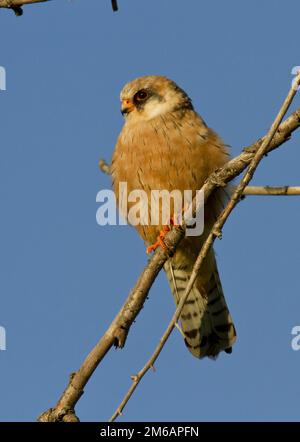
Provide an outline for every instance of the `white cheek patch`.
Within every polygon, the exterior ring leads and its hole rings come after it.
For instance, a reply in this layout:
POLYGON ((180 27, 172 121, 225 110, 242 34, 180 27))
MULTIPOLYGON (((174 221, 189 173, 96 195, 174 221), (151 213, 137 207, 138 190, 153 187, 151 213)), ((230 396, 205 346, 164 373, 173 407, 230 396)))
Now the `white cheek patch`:
POLYGON ((159 115, 163 114, 172 110, 173 106, 170 106, 170 104, 171 103, 154 100, 150 100, 145 106, 143 110, 144 117, 147 119, 151 119, 156 117, 159 115))
POLYGON ((147 103, 146 102, 143 111, 144 118, 148 120, 156 117, 162 114, 172 111, 177 104, 178 106, 178 95, 173 91, 168 91, 165 95, 163 100, 161 102, 157 99, 150 99, 147 103))

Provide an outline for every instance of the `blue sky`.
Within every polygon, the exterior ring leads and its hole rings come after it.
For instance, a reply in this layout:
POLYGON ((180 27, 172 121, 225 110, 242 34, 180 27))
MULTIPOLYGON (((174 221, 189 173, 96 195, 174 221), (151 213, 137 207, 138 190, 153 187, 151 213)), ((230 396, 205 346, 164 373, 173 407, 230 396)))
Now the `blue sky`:
MULTIPOLYGON (((144 244, 131 227, 101 227, 96 224, 96 193, 110 186, 110 179, 98 170, 98 159, 110 160, 122 122, 119 106, 119 92, 126 82, 140 75, 157 74, 170 76, 191 96, 196 109, 232 148, 232 156, 266 132, 290 86, 293 66, 299 65, 299 25, 300 5, 297 0, 282 1, 272 0, 241 2, 237 0, 201 2, 196 0, 119 1, 120 12, 113 14, 109 1, 66 0, 25 7, 23 17, 17 18, 9 11, 0 9, 0 65, 6 68, 8 90, 0 92, 0 195, 1 207, 0 230, 0 326, 5 327, 7 335, 7 351, 0 351, 0 421, 34 421, 39 414, 55 404, 66 384, 69 373, 76 370, 118 311, 147 260, 144 244)), ((216 361, 194 359, 187 351, 178 332, 174 332, 156 364, 156 372, 145 377, 121 417, 122 421, 156 421, 299 420, 299 375, 300 351, 291 350, 292 328, 300 324, 299 245, 300 197, 249 197, 239 205, 224 228, 223 240, 216 243, 219 267, 224 290, 237 328, 238 340, 231 355, 222 354, 216 361)), ((82 421, 101 421, 109 418, 130 385, 130 375, 136 373, 152 353, 174 310, 173 300, 163 272, 154 284, 150 297, 130 332, 126 347, 109 353, 88 384, 76 410, 82 421)), ((289 142, 263 160, 252 183, 262 185, 300 185, 299 160, 300 130, 289 142)), ((300 96, 296 96, 292 109, 300 106, 300 96)))

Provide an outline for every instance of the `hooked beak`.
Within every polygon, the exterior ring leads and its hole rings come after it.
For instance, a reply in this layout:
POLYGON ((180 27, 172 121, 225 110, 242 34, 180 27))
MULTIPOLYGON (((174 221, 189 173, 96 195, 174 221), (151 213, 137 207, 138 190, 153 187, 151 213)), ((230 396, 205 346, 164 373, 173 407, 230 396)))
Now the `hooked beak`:
POLYGON ((134 103, 129 99, 124 99, 123 101, 122 99, 121 110, 122 115, 125 115, 131 112, 134 108, 134 103))

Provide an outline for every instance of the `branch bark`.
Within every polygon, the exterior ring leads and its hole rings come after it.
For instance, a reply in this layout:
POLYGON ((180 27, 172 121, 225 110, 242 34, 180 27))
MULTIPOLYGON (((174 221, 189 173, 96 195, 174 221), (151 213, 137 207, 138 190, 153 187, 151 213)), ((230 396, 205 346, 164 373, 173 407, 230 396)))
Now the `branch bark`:
MULTIPOLYGON (((69 383, 55 407, 42 414, 38 419, 41 421, 61 421, 69 418, 69 416, 74 416, 74 407, 82 394, 85 386, 96 368, 112 346, 123 347, 130 327, 143 306, 153 282, 166 261, 169 257, 160 247, 151 258, 139 278, 119 312, 103 336, 89 354, 78 371, 72 377, 69 383)), ((245 170, 264 141, 265 137, 258 140, 250 146, 244 149, 242 153, 230 161, 221 169, 214 172, 207 180, 202 188, 204 190, 205 202, 210 194, 218 187, 222 187, 245 170)), ((284 121, 279 127, 266 151, 269 152, 277 148, 289 139, 294 131, 300 126, 300 107, 284 121)), ((165 241, 167 246, 171 253, 174 252, 177 246, 184 235, 184 227, 176 227, 166 234, 165 241)))

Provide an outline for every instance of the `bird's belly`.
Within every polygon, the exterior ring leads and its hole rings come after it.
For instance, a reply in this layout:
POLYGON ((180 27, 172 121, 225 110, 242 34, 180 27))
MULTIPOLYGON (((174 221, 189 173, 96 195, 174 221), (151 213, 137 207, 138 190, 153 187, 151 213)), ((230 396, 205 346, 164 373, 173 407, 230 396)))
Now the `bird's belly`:
MULTIPOLYGON (((119 200, 119 182, 126 183, 128 195, 140 190, 147 197, 148 221, 146 225, 137 225, 137 230, 146 242, 154 242, 162 226, 170 221, 163 212, 160 204, 159 209, 159 223, 155 225, 151 224, 152 195, 157 191, 176 192, 175 198, 170 198, 170 217, 178 215, 178 210, 173 209, 180 206, 173 203, 181 199, 181 203, 184 209, 184 192, 188 191, 192 197, 200 189, 209 175, 220 163, 224 163, 224 153, 216 144, 215 136, 211 131, 204 140, 199 136, 199 131, 193 130, 184 137, 182 131, 171 130, 170 121, 167 126, 146 124, 138 126, 134 130, 126 125, 121 132, 113 158, 112 172, 115 192, 119 200), (216 155, 221 158, 216 160, 216 155)), ((124 214, 128 215, 132 208, 136 205, 136 201, 129 201, 124 214)))
POLYGON ((164 224, 169 224, 171 218, 177 218, 189 201, 195 194, 196 190, 200 189, 205 179, 202 175, 193 168, 188 159, 183 158, 183 154, 173 153, 173 154, 162 152, 158 150, 155 154, 147 154, 143 155, 139 152, 135 152, 135 155, 130 153, 126 158, 130 158, 130 172, 124 164, 116 165, 118 180, 114 183, 118 201, 118 186, 121 182, 126 185, 127 197, 126 213, 122 212, 128 219, 128 215, 136 212, 137 204, 140 204, 139 195, 146 197, 146 203, 139 206, 146 209, 141 217, 142 221, 141 225, 136 225, 137 230, 144 240, 148 243, 154 242, 164 224))

